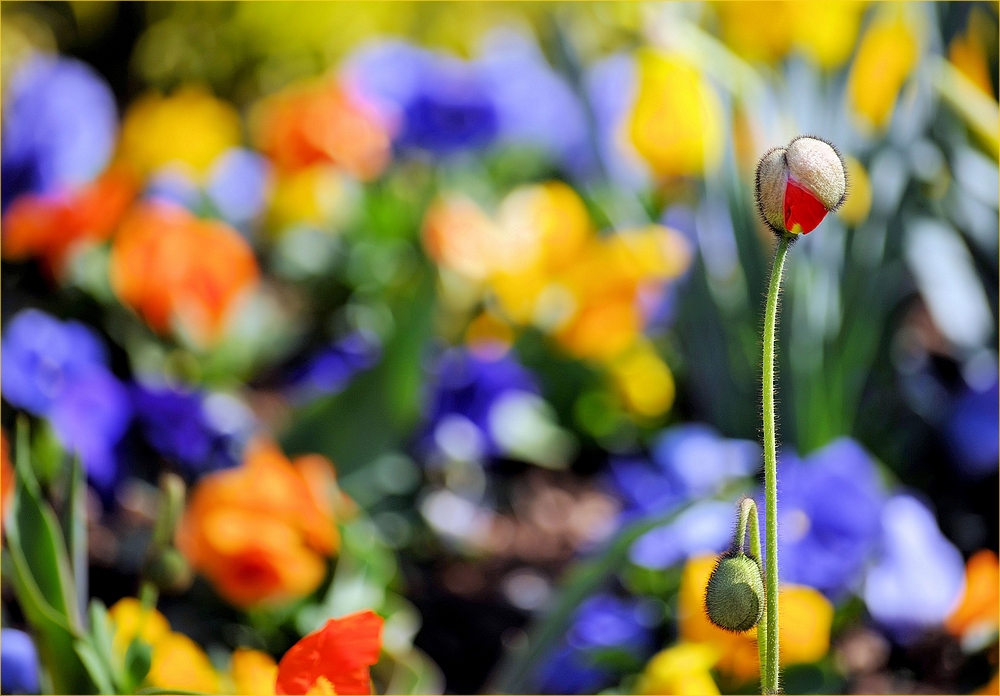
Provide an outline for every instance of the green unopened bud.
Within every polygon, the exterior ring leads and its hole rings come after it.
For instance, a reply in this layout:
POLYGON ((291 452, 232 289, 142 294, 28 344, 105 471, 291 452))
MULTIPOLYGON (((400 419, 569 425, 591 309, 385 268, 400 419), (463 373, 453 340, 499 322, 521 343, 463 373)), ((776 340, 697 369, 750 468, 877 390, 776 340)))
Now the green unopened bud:
POLYGON ((184 592, 191 586, 193 579, 193 574, 190 566, 178 550, 172 547, 168 547, 149 561, 145 569, 145 576, 162 591, 173 594, 184 592))
POLYGON ((840 207, 846 198, 848 187, 846 168, 842 157, 833 145, 817 137, 801 136, 792 140, 786 148, 775 148, 766 153, 758 164, 755 191, 759 211, 766 224, 777 234, 805 234, 815 229, 827 213, 840 207))
POLYGON ((765 594, 760 567, 752 558, 743 553, 731 551, 722 555, 711 575, 706 590, 705 606, 708 616, 712 623, 726 630, 739 633, 750 630, 761 620, 765 604, 765 594))

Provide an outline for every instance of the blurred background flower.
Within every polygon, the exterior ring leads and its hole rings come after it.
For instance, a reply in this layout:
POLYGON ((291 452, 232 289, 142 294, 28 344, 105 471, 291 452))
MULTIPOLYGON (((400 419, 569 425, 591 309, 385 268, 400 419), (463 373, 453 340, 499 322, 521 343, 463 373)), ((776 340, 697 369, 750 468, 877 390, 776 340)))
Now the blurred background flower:
MULTIPOLYGON (((760 154, 805 132, 838 144, 853 184, 846 204, 799 244, 788 269, 778 356, 783 683, 788 693, 969 693, 996 687, 998 90, 997 3, 738 2, 714 3, 4 3, 0 11, 2 66, 2 428, 16 441, 1 467, 7 511, 16 487, 37 478, 40 510, 50 508, 65 543, 37 546, 24 557, 48 605, 72 627, 85 614, 92 643, 103 602, 121 636, 104 653, 125 656, 124 636, 146 635, 152 667, 133 687, 274 694, 281 657, 331 620, 372 609, 383 619, 381 650, 354 675, 373 693, 752 692, 757 673, 755 634, 724 634, 706 622, 701 601, 713 556, 731 544, 736 501, 759 490, 759 325, 773 239, 752 206, 753 171, 760 154), (40 568, 38 550, 66 545, 66 558, 40 568), (85 478, 68 465, 79 452, 85 478)), ((51 631, 5 564, 36 532, 26 511, 5 519, 3 678, 19 657, 6 632, 26 630, 39 653, 36 690, 101 691, 76 651, 52 652, 51 631)))

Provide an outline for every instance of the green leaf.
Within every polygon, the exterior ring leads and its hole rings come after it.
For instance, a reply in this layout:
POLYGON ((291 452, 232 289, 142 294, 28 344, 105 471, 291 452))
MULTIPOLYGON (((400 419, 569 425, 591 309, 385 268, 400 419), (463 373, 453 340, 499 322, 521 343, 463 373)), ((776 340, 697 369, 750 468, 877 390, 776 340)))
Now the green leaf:
POLYGON ((116 687, 116 692, 124 692, 125 680, 120 661, 114 657, 113 644, 112 625, 104 603, 98 599, 92 599, 89 609, 91 642, 97 655, 106 667, 111 678, 116 687))
POLYGON ((16 484, 10 524, 7 530, 9 545, 20 550, 29 571, 44 599, 53 609, 65 617, 69 626, 75 630, 80 630, 81 622, 73 576, 64 538, 54 511, 42 497, 40 487, 31 467, 28 440, 27 421, 22 417, 17 425, 16 484))
MULTIPOLYGON (((35 637, 43 670, 50 681, 52 693, 76 694, 93 693, 94 684, 75 650, 78 635, 68 624, 65 617, 59 614, 46 602, 32 576, 20 548, 12 544, 3 554, 3 575, 13 581, 15 594, 35 637)), ((8 526, 8 533, 13 523, 8 526)))
POLYGON ((133 692, 146 677, 151 666, 152 647, 137 636, 129 644, 125 657, 125 675, 127 682, 127 692, 133 692))
POLYGON ((100 693, 105 694, 113 694, 117 692, 112 683, 109 666, 105 664, 91 643, 89 639, 80 639, 74 645, 74 649, 100 693))
POLYGON ((88 559, 86 493, 85 476, 78 456, 73 456, 70 466, 70 479, 66 505, 62 518, 62 528, 66 538, 71 562, 72 575, 75 581, 77 606, 81 611, 87 605, 88 591, 88 559))
POLYGON ((157 695, 174 694, 186 696, 188 695, 195 696, 200 696, 208 692, 204 692, 181 689, 174 689, 154 687, 147 687, 136 692, 137 695, 157 695))

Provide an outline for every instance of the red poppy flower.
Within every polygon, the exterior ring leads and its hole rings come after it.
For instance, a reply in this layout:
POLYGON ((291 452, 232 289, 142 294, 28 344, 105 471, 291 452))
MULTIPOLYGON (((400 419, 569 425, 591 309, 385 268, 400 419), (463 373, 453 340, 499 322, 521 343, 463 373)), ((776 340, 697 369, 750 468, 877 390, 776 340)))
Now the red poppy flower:
POLYGON ((279 663, 275 694, 336 694, 340 696, 354 694, 367 696, 371 694, 370 667, 378 661, 381 645, 382 618, 372 611, 368 610, 327 621, 323 628, 306 636, 288 650, 279 663))

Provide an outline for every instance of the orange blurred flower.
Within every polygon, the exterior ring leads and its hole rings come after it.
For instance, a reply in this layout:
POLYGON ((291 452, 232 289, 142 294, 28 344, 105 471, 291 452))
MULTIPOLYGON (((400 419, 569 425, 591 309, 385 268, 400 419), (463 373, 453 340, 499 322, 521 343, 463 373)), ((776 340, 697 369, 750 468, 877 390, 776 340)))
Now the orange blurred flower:
POLYGON ((178 529, 177 546, 194 568, 209 579, 223 598, 239 607, 279 603, 306 595, 316 589, 327 572, 326 559, 335 553, 340 542, 334 515, 337 493, 332 463, 318 455, 301 456, 292 463, 274 444, 258 442, 251 447, 243 464, 236 468, 217 472, 203 478, 197 485, 178 529))
POLYGON ((966 587, 961 603, 945 622, 945 629, 963 641, 975 644, 981 644, 995 637, 1000 626, 1000 561, 996 553, 988 549, 979 551, 969 558, 966 569, 966 587))
POLYGON ((79 244, 102 242, 110 237, 135 196, 137 188, 135 180, 125 167, 111 167, 95 180, 75 191, 48 195, 27 194, 16 199, 3 216, 3 258, 18 261, 39 256, 53 274, 61 273, 72 250, 79 244))
POLYGON ((288 650, 279 663, 275 693, 280 694, 371 695, 370 667, 378 661, 381 645, 382 618, 372 611, 368 610, 327 621, 323 628, 306 636, 288 650))
POLYGON ((361 180, 370 180, 378 176, 388 163, 391 155, 391 137, 375 113, 343 90, 334 80, 325 79, 293 86, 266 98, 257 106, 253 120, 255 139, 260 149, 271 158, 279 169, 292 171, 323 163, 332 163, 361 180))
MULTIPOLYGON (((747 681, 759 675, 758 650, 756 640, 756 628, 741 634, 728 632, 711 623, 704 609, 704 599, 709 577, 715 564, 715 556, 699 556, 689 560, 684 569, 678 597, 678 621, 681 639, 691 642, 712 644, 722 650, 722 657, 716 665, 717 669, 741 681, 747 681)), ((796 585, 784 585, 779 592, 779 654, 782 665, 815 662, 828 652, 830 631, 833 617, 833 607, 823 595, 813 588, 796 585)))
POLYGON ((126 218, 114 240, 110 260, 111 284, 121 301, 135 309, 155 331, 164 332, 171 328, 179 328, 197 344, 210 345, 220 337, 237 303, 257 283, 259 271, 252 249, 241 235, 223 222, 198 219, 184 208, 161 202, 148 202, 140 205, 126 218))

